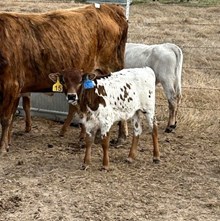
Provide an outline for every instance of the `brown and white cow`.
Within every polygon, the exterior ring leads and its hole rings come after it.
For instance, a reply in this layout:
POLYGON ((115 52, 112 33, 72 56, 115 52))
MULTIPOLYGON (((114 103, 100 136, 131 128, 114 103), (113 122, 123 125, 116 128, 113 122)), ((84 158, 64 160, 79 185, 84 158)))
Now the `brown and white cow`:
POLYGON ((135 159, 137 152, 137 148, 139 137, 142 132, 140 113, 142 112, 146 117, 152 135, 153 145, 153 161, 158 164, 159 160, 159 151, 157 133, 157 126, 155 118, 155 82, 156 80, 154 72, 150 67, 144 67, 146 68, 125 69, 115 72, 108 76, 104 77, 98 77, 93 81, 89 79, 90 75, 86 74, 82 76, 81 71, 74 70, 70 73, 65 71, 58 73, 50 74, 49 76, 54 83, 58 77, 62 77, 64 80, 64 84, 67 88, 67 94, 68 102, 74 105, 79 104, 80 110, 84 116, 81 122, 85 125, 86 131, 86 136, 85 143, 86 151, 84 161, 83 169, 86 169, 89 165, 91 161, 91 147, 93 143, 97 129, 101 130, 103 154, 103 169, 108 170, 109 168, 109 156, 108 152, 109 146, 109 132, 112 125, 117 121, 132 119, 134 127, 132 145, 127 159, 130 163, 135 159))
POLYGON ((96 69, 100 69, 104 73, 122 69, 124 65, 124 52, 128 26, 123 7, 112 4, 104 4, 99 7, 91 5, 76 9, 61 10, 45 13, 17 13, 1 12, 0 15, 0 118, 2 129, 0 151, 4 152, 8 150, 8 146, 10 142, 10 129, 13 117, 19 101, 20 94, 27 92, 46 92, 51 91, 52 83, 48 76, 49 73, 57 72, 64 69, 75 68, 82 69, 86 72, 90 72, 96 69))

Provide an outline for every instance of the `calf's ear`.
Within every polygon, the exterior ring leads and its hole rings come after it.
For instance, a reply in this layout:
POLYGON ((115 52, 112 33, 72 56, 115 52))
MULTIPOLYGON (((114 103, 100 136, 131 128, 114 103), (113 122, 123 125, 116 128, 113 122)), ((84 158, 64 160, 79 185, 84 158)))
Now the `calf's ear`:
POLYGON ((94 80, 96 78, 96 74, 92 73, 86 73, 82 75, 82 81, 89 80, 94 80))
POLYGON ((56 73, 51 73, 48 75, 49 77, 54 83, 58 81, 56 80, 61 78, 59 77, 63 76, 58 72, 56 73))
POLYGON ((88 73, 88 77, 90 80, 94 80, 96 78, 97 74, 95 73, 90 73, 89 75, 88 73))

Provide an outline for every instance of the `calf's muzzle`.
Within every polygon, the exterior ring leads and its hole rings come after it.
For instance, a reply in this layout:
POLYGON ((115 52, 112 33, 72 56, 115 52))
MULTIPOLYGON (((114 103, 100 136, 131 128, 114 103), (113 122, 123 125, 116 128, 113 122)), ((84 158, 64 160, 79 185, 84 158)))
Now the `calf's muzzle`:
POLYGON ((73 104, 71 105, 76 105, 78 100, 78 97, 76 93, 68 93, 67 95, 67 99, 68 103, 73 104))

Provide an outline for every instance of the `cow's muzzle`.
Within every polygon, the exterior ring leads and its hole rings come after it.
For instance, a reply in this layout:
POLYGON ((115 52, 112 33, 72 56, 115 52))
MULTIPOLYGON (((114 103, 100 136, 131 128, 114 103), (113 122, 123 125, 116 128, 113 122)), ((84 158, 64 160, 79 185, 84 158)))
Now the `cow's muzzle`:
POLYGON ((67 99, 68 103, 73 104, 71 105, 76 105, 78 100, 78 97, 76 93, 68 93, 67 95, 67 99))

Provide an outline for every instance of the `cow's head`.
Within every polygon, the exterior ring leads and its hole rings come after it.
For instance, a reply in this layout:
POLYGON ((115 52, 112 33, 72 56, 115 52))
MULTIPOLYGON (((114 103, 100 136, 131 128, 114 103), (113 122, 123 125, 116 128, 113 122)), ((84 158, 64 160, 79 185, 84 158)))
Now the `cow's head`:
POLYGON ((59 81, 63 86, 65 94, 66 92, 67 97, 66 97, 69 104, 76 105, 79 99, 78 94, 80 88, 83 83, 83 85, 84 89, 88 89, 92 88, 93 81, 92 83, 91 80, 91 79, 96 77, 97 73, 98 72, 95 72, 91 74, 84 74, 82 71, 75 69, 71 70, 64 70, 60 72, 54 73, 49 74, 49 78, 54 82, 56 83, 59 79, 59 81))

